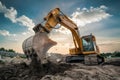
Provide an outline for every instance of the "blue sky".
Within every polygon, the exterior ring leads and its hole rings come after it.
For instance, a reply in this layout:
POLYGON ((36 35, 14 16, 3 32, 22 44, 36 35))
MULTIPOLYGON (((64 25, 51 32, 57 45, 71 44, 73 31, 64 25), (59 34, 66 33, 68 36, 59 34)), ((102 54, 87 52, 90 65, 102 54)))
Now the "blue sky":
MULTIPOLYGON (((21 47, 23 40, 32 35, 35 33, 31 29, 37 24, 43 20, 43 18, 50 10, 56 8, 54 7, 58 7, 68 16, 77 24, 80 29, 81 35, 84 35, 92 33, 96 36, 98 45, 99 45, 102 52, 110 52, 111 50, 115 51, 119 51, 120 49, 120 48, 118 48, 120 44, 120 20, 120 9, 119 11, 120 0, 0 0, 0 47, 11 48, 15 49, 18 52, 22 52, 22 48, 21 47), (114 48, 111 47, 114 46, 114 48)), ((66 32, 61 30, 55 32, 57 32, 62 33, 66 32)), ((53 31, 54 34, 55 31, 53 31)), ((58 36, 57 34, 56 38, 58 36)), ((65 36, 70 36, 68 35, 67 35, 65 36)))

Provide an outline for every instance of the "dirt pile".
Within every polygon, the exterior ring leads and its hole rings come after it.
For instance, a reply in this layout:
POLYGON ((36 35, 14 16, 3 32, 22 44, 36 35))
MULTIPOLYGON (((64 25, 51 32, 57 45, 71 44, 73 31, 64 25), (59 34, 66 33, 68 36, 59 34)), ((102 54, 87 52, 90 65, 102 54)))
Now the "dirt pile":
POLYGON ((0 68, 0 80, 39 80, 46 75, 50 75, 61 74, 66 70, 72 67, 70 67, 70 64, 56 64, 49 62, 45 64, 42 64, 42 70, 39 66, 39 64, 36 64, 36 66, 34 65, 35 66, 28 65, 25 63, 16 64, 8 65, 4 66, 0 68))
POLYGON ((48 75, 44 76, 41 80, 120 80, 120 76, 118 75, 120 75, 120 71, 119 66, 109 65, 104 64, 104 67, 103 65, 95 66, 86 66, 82 64, 76 64, 75 63, 74 68, 67 70, 63 73, 58 75, 48 75))
MULTIPOLYGON (((89 66, 83 64, 77 63, 68 64, 66 63, 60 63, 58 64, 52 63, 48 61, 48 63, 44 64, 43 63, 40 69, 39 64, 38 62, 34 67, 30 65, 25 64, 27 63, 14 64, 8 65, 1 67, 0 68, 0 80, 120 80, 120 68, 119 68, 120 66, 118 65, 116 65, 108 63, 106 64, 105 62, 103 65, 89 66)), ((117 64, 116 61, 115 63, 117 64)), ((119 64, 120 62, 118 63, 119 64)))

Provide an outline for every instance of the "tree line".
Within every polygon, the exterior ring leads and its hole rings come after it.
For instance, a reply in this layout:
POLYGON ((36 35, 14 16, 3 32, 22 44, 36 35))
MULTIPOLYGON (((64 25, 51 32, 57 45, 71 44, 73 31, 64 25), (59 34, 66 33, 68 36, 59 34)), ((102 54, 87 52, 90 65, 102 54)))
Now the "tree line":
POLYGON ((109 57, 120 57, 120 52, 118 51, 114 51, 116 52, 108 53, 101 53, 100 55, 106 58, 109 57))
POLYGON ((2 47, 1 46, 0 51, 12 52, 14 52, 15 54, 15 50, 11 49, 6 49, 2 47))
POLYGON ((6 49, 2 47, 1 49, 0 47, 0 56, 5 57, 11 57, 12 58, 18 56, 22 58, 26 58, 25 54, 18 53, 16 52, 12 49, 6 49))

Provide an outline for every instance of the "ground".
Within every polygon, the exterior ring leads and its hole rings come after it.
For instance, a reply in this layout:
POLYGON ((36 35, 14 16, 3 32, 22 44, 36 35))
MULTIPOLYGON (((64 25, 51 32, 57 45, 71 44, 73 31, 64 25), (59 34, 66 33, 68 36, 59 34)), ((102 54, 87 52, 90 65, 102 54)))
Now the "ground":
POLYGON ((40 63, 35 63, 34 66, 30 66, 33 64, 28 64, 22 61, 21 63, 14 63, 6 64, 6 65, 1 63, 0 70, 0 80, 120 80, 120 60, 117 59, 117 60, 106 62, 100 65, 95 65, 91 66, 85 65, 81 63, 55 63, 48 61, 47 63, 40 65, 38 64, 40 63))

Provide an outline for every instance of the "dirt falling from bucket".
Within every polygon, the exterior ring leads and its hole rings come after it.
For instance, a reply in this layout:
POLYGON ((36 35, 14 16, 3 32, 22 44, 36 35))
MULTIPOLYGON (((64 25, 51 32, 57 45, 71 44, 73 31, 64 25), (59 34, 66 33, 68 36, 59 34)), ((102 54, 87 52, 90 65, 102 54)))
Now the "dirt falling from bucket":
POLYGON ((43 33, 37 32, 39 33, 36 33, 33 39, 33 47, 38 56, 41 61, 44 61, 44 59, 46 56, 46 52, 53 46, 57 44, 56 42, 52 40, 48 37, 47 33, 43 33))
MULTIPOLYGON (((33 48, 36 54, 37 54, 37 59, 36 57, 32 57, 32 60, 30 64, 30 70, 31 68, 33 75, 35 73, 39 73, 40 71, 41 76, 44 75, 45 75, 44 67, 46 67, 42 65, 46 62, 48 63, 48 60, 46 58, 46 54, 49 49, 53 46, 57 44, 56 42, 52 40, 48 37, 47 33, 42 33, 38 32, 38 34, 37 32, 33 38, 33 43, 32 41, 33 45, 33 48)), ((49 66, 48 64, 47 68, 49 66)))

